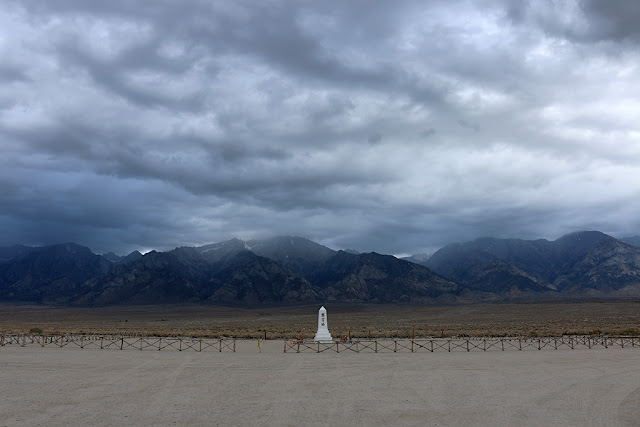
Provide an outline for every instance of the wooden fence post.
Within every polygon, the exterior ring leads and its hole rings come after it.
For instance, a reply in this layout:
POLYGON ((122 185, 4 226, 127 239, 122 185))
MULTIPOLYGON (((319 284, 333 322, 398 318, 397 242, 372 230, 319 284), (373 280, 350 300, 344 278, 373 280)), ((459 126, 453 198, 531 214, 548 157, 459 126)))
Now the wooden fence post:
POLYGON ((377 346, 378 348, 377 344, 377 340, 375 340, 374 343, 374 353, 377 353, 377 346))
POLYGON ((234 337, 233 342, 233 351, 235 354, 236 350, 236 340, 234 337))
POLYGON ((467 338, 466 343, 466 349, 468 353, 470 351, 469 346, 469 341, 467 338))
POLYGON ((200 338, 199 341, 199 352, 202 352, 202 338, 200 338))
POLYGON ((182 338, 179 338, 179 351, 182 351, 182 338))

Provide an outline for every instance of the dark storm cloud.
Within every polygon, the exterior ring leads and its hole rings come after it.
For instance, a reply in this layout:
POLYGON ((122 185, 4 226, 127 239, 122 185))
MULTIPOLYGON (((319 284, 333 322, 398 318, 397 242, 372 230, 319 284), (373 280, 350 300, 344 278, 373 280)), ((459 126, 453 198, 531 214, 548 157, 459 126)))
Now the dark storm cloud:
POLYGON ((636 42, 640 39, 640 3, 634 1, 622 0, 601 1, 597 0, 582 0, 578 2, 560 2, 541 0, 543 1, 533 1, 511 2, 508 6, 508 16, 519 24, 530 19, 544 31, 554 36, 566 38, 580 43, 615 42, 623 41, 636 42))
POLYGON ((16 67, 0 65, 0 81, 8 83, 26 80, 27 78, 24 72, 20 69, 16 67))
POLYGON ((0 13, 0 225, 4 231, 0 243, 40 244, 74 240, 97 251, 170 248, 177 245, 202 244, 234 237, 251 238, 282 234, 298 234, 334 246, 403 254, 433 249, 446 243, 483 236, 555 238, 566 232, 588 227, 625 235, 638 233, 640 143, 637 116, 640 108, 638 35, 639 7, 633 2, 399 1, 387 6, 364 1, 291 2, 279 1, 94 2, 65 0, 53 2, 9 1, 0 13))

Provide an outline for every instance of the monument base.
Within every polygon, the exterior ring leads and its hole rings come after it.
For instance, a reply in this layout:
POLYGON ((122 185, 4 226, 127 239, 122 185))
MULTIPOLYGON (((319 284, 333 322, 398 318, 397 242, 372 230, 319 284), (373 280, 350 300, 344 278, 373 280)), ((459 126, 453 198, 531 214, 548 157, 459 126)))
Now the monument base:
POLYGON ((324 343, 333 343, 333 339, 331 335, 329 334, 316 334, 315 338, 314 336, 314 340, 315 342, 324 343))

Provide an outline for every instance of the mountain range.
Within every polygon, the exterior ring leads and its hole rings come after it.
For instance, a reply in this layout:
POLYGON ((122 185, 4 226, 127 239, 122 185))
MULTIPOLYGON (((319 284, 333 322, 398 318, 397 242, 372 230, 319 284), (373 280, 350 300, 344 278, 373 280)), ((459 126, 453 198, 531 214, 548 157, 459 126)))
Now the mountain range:
POLYGON ((41 302, 50 304, 83 305, 200 303, 240 305, 315 303, 328 301, 345 302, 431 304, 510 300, 554 299, 559 298, 640 296, 640 237, 619 240, 597 231, 586 231, 566 235, 554 241, 486 238, 447 245, 430 256, 417 254, 404 259, 372 252, 336 251, 301 237, 283 236, 269 239, 244 241, 236 239, 198 247, 181 247, 165 252, 152 251, 143 255, 136 251, 124 257, 109 253, 102 255, 92 253, 90 249, 73 243, 37 247, 21 246, 0 247, 0 300, 41 302))
POLYGON ((554 294, 577 296, 640 296, 640 247, 634 245, 634 238, 619 240, 598 231, 585 231, 566 235, 554 241, 536 240, 482 238, 470 242, 451 244, 445 246, 426 259, 412 259, 460 285, 475 291, 501 294, 506 297, 525 294, 554 294))

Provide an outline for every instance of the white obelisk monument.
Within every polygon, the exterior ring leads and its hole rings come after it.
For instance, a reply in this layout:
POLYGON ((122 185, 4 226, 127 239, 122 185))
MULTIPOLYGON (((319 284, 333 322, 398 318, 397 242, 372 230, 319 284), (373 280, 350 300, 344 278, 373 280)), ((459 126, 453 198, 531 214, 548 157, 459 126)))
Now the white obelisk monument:
POLYGON ((322 306, 319 310, 318 317, 318 329, 314 339, 316 342, 325 343, 332 343, 333 341, 331 334, 329 333, 327 321, 327 313, 326 309, 322 306))

